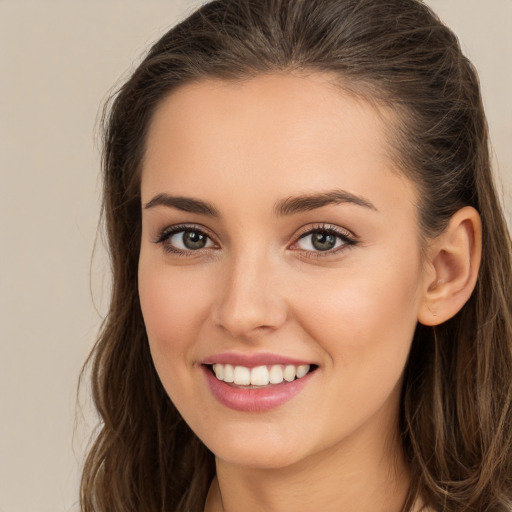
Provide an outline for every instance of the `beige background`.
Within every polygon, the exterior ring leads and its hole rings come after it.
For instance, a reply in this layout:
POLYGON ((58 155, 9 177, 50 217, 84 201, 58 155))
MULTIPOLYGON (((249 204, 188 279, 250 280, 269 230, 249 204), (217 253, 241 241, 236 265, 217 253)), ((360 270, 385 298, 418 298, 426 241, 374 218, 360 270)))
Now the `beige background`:
MULTIPOLYGON (((75 430, 75 396, 79 369, 93 343, 104 309, 109 269, 99 240, 96 256, 92 259, 99 205, 99 157, 95 129, 98 109, 110 88, 132 68, 137 56, 171 24, 200 2, 187 0, 0 0, 0 167, 1 171, 0 212, 1 234, 0 275, 0 512, 54 512, 76 510, 78 473, 86 440, 94 421, 85 394, 83 415, 78 416, 75 430)), ((512 0, 429 0, 431 4, 459 35, 466 51, 480 71, 495 152, 510 218, 512 177, 512 0)))

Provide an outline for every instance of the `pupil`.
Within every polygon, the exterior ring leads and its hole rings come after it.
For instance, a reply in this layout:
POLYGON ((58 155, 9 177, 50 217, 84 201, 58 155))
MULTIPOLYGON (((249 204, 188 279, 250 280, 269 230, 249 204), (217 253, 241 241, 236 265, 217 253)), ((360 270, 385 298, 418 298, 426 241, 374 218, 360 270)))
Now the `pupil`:
POLYGON ((317 250, 324 251, 331 249, 335 246, 336 241, 336 237, 331 234, 323 232, 319 232, 314 234, 312 242, 313 245, 317 250))
POLYGON ((189 249, 200 249, 204 247, 206 243, 206 236, 203 235, 197 232, 191 231, 186 231, 183 235, 183 242, 185 246, 189 249))

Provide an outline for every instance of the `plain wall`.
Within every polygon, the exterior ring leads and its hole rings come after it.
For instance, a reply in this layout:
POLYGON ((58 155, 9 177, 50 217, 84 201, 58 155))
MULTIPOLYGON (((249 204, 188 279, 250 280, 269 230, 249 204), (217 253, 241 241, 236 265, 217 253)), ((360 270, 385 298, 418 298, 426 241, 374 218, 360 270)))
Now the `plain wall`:
MULTIPOLYGON (((97 113, 108 92, 131 68, 145 47, 200 2, 189 0, 0 0, 0 168, 2 173, 0 199, 1 246, 0 265, 0 512, 54 512, 76 510, 79 470, 87 438, 95 421, 85 393, 83 414, 79 414, 75 430, 75 402, 78 372, 93 343, 107 304, 108 266, 100 239, 92 259, 99 208, 99 152, 96 133, 97 113)), ((510 219, 512 180, 512 0, 432 0, 428 2, 460 36, 462 46, 479 69, 499 174, 504 185, 504 196, 510 219)))

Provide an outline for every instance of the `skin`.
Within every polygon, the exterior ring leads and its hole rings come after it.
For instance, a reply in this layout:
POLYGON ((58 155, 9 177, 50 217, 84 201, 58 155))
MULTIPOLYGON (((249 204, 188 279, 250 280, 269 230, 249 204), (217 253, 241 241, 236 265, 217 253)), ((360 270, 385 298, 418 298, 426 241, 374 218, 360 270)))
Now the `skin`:
MULTIPOLYGON (((390 115, 336 87, 323 75, 273 74, 238 82, 206 81, 182 87, 163 101, 151 122, 141 180, 143 224, 139 269, 140 300, 154 363, 164 387, 185 420, 216 457, 217 476, 212 485, 205 510, 210 511, 400 511, 409 483, 409 475, 400 447, 397 422, 402 375, 418 318, 428 315, 437 269, 446 268, 441 261, 426 265, 422 258, 416 208, 417 194, 414 186, 395 166, 388 147, 390 115), (250 353, 269 352, 311 362, 318 367, 303 390, 287 403, 265 412, 242 412, 227 408, 213 397, 204 377, 200 362, 220 352, 250 353), (366 205, 343 202, 285 215, 276 216, 275 205, 293 196, 321 193, 344 190, 366 201, 366 205), (168 251, 182 236, 162 238, 163 229, 182 224, 198 227, 210 237, 206 248, 180 253, 168 251), (342 243, 332 251, 317 251, 304 233, 325 224, 351 236, 353 244, 342 243), (160 193, 206 201, 218 211, 218 216, 188 212, 162 204, 145 207, 160 193)), ((436 314, 442 316, 442 308, 437 303, 436 314)), ((468 227, 466 216, 459 224, 468 227)))

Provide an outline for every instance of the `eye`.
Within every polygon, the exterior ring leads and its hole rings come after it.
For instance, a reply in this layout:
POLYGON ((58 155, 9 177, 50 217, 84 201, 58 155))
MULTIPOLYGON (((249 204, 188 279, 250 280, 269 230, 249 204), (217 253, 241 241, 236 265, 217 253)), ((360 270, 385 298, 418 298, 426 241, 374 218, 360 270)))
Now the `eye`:
POLYGON ((311 228, 299 235, 298 239, 290 248, 297 249, 311 253, 316 253, 315 256, 320 256, 332 254, 351 246, 355 245, 357 242, 353 236, 340 228, 333 226, 327 226, 323 225, 317 227, 311 228))
POLYGON ((211 240, 204 234, 198 231, 186 230, 188 231, 181 231, 174 234, 168 239, 168 243, 181 250, 196 250, 205 248, 211 246, 212 244, 211 240))
POLYGON ((340 246, 342 242, 340 237, 328 232, 318 231, 304 236, 300 238, 297 244, 301 249, 307 250, 328 251, 340 246))
POLYGON ((166 229, 160 234, 155 242, 162 245, 167 252, 172 252, 182 254, 215 247, 214 242, 205 232, 198 228, 193 226, 173 226, 166 229))

